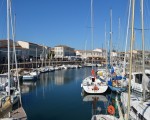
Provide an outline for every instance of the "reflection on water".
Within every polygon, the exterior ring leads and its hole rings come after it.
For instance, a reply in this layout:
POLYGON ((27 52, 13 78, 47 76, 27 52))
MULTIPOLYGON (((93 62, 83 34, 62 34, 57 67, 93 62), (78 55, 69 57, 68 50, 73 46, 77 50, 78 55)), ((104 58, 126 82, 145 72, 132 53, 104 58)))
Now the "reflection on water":
POLYGON ((34 90, 36 86, 36 82, 34 81, 23 81, 21 85, 21 92, 24 93, 28 93, 28 92, 33 90, 33 88, 34 90))
MULTIPOLYGON (((91 118, 91 108, 92 110, 92 114, 100 113, 106 113, 106 111, 104 111, 106 105, 108 103, 109 99, 106 95, 96 98, 95 103, 91 101, 87 102, 84 102, 82 97, 81 96, 81 92, 82 90, 80 86, 83 79, 91 74, 91 68, 84 68, 80 69, 74 69, 62 70, 53 72, 45 73, 40 74, 40 79, 35 82, 27 83, 23 83, 21 84, 22 92, 22 98, 23 106, 27 114, 28 118, 28 120, 70 120, 68 119, 75 120, 90 120, 91 118)), ((88 97, 86 99, 92 99, 88 97)))
POLYGON ((103 94, 99 95, 93 95, 84 93, 84 89, 81 94, 82 98, 83 98, 83 102, 90 103, 91 105, 92 112, 91 117, 91 119, 93 115, 97 115, 102 114, 107 115, 111 115, 108 111, 108 106, 112 105, 114 107, 115 111, 116 112, 112 115, 114 116, 118 118, 119 118, 118 107, 116 101, 117 95, 113 93, 108 93, 101 95, 103 94))
POLYGON ((65 78, 64 77, 66 71, 64 70, 60 70, 62 71, 55 71, 54 77, 55 75, 54 80, 56 85, 63 85, 64 83, 65 78))
POLYGON ((106 112, 106 108, 105 108, 107 105, 108 101, 105 95, 84 95, 83 97, 83 101, 86 102, 90 102, 91 104, 92 111, 92 115, 94 115, 101 114, 106 112))

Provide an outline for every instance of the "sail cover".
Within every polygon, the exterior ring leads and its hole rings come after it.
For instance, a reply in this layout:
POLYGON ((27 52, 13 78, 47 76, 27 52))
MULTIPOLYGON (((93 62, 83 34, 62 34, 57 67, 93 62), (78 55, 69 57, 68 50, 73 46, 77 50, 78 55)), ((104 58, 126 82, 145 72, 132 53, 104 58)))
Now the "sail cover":
POLYGON ((142 78, 142 87, 145 88, 145 89, 148 93, 150 89, 150 79, 145 73, 142 78))

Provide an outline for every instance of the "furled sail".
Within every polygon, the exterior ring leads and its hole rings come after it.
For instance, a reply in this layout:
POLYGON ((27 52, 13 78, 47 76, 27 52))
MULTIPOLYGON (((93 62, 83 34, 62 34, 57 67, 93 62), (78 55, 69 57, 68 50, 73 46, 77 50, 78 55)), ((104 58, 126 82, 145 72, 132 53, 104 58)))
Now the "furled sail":
POLYGON ((144 87, 146 91, 149 92, 150 92, 150 79, 145 73, 142 78, 142 83, 143 89, 144 87))

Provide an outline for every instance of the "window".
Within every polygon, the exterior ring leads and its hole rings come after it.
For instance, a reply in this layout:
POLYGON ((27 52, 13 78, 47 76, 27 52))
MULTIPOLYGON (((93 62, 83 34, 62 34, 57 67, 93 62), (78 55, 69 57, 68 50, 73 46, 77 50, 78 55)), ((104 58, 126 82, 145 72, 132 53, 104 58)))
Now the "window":
POLYGON ((136 74, 135 77, 135 83, 143 84, 142 83, 142 76, 144 75, 140 74, 136 74))

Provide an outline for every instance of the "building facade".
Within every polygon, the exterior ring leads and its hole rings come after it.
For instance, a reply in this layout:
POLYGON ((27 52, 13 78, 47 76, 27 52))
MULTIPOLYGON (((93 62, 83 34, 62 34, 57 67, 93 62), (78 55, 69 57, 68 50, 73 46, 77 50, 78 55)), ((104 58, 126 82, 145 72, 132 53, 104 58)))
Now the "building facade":
POLYGON ((54 52, 55 56, 53 57, 58 58, 63 58, 71 56, 75 56, 76 54, 75 53, 75 49, 64 45, 59 45, 54 47, 54 52))
MULTIPOLYGON (((50 54, 51 49, 50 47, 44 46, 29 42, 23 41, 16 41, 18 42, 14 42, 16 53, 17 58, 18 62, 29 61, 31 61, 36 60, 36 56, 37 58, 38 59, 42 58, 47 59, 49 52, 50 54)), ((0 40, 0 63, 7 63, 7 55, 8 49, 7 42, 9 41, 5 40, 0 40)), ((14 57, 13 42, 14 41, 10 40, 10 59, 12 63, 14 61, 14 57)))
POLYGON ((21 54, 20 52, 21 56, 21 58, 24 59, 29 59, 27 60, 31 59, 35 59, 37 57, 39 59, 47 59, 47 57, 51 49, 50 47, 44 46, 29 42, 23 41, 17 41, 17 42, 23 49, 27 49, 25 50, 23 50, 21 54))
POLYGON ((82 59, 91 58, 91 57, 96 58, 100 58, 101 57, 105 58, 106 56, 106 50, 102 49, 94 49, 93 51, 91 50, 76 50, 76 55, 81 57, 82 59))

